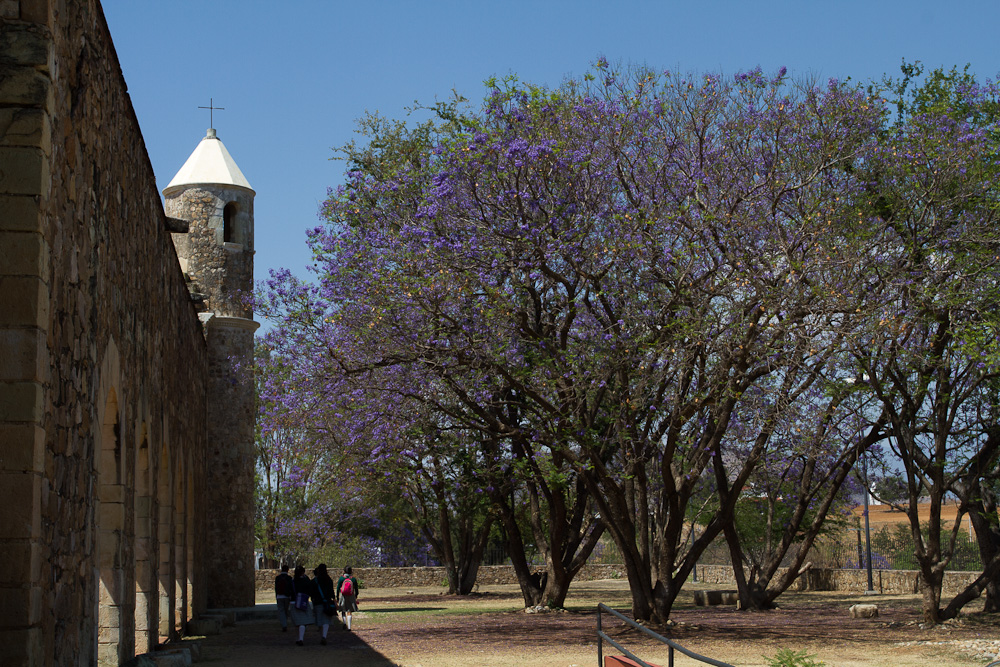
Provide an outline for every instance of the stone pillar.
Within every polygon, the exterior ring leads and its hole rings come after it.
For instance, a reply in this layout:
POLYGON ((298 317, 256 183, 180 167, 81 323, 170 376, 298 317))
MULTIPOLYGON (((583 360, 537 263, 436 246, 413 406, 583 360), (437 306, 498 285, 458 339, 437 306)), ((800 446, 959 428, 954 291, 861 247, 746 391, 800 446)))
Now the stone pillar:
POLYGON ((209 608, 244 607, 254 604, 254 444, 255 407, 253 373, 253 336, 259 324, 250 319, 215 316, 207 321, 207 336, 209 356, 208 412, 209 416, 206 468, 206 490, 203 506, 212 510, 208 514, 207 592, 209 608))
POLYGON ((5 47, 0 90, 0 298, 0 487, 4 499, 0 503, 0 552, 6 567, 0 569, 0 665, 14 666, 44 663, 44 636, 41 527, 43 479, 45 475, 45 444, 44 413, 50 364, 47 342, 50 294, 50 247, 46 238, 41 205, 48 196, 51 149, 51 117, 47 103, 52 93, 48 67, 50 45, 46 40, 47 4, 16 1, 0 3, 0 39, 5 47))

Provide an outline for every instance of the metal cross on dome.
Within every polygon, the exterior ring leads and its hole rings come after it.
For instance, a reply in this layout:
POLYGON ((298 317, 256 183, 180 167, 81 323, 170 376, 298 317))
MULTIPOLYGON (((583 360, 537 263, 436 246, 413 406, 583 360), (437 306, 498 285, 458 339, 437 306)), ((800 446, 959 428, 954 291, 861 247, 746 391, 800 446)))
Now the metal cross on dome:
POLYGON ((214 119, 213 114, 214 110, 226 110, 222 107, 214 107, 214 99, 210 97, 210 105, 206 107, 207 106, 199 106, 198 109, 206 109, 210 110, 210 127, 214 128, 214 119))

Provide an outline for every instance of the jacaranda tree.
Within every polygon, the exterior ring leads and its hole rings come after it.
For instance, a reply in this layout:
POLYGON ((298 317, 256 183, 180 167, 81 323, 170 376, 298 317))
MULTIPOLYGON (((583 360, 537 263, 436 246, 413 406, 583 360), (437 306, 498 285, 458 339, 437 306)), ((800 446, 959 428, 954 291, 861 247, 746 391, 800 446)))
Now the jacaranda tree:
POLYGON ((918 88, 906 89, 911 78, 921 75, 920 66, 903 64, 904 77, 891 91, 897 98, 898 118, 881 132, 879 147, 862 166, 870 195, 865 217, 883 239, 868 269, 875 278, 873 319, 855 354, 871 391, 881 404, 890 425, 892 451, 900 462, 908 493, 906 506, 920 570, 924 617, 930 623, 954 617, 965 603, 988 590, 987 608, 997 610, 1000 568, 996 507, 990 478, 996 474, 1000 445, 998 419, 1000 368, 1000 318, 996 312, 1000 297, 1000 233, 997 229, 998 119, 998 89, 992 83, 980 84, 966 72, 936 70, 918 88), (961 517, 968 511, 980 542, 984 573, 944 607, 940 606, 943 576, 956 549, 961 517), (942 506, 950 492, 959 498, 959 518, 949 529, 942 521, 942 506), (929 522, 918 516, 918 498, 929 498, 929 522))
MULTIPOLYGON (((783 493, 788 504, 769 533, 770 551, 740 589, 747 606, 766 607, 793 580, 856 458, 880 438, 883 425, 895 427, 892 405, 875 386, 885 378, 881 346, 879 318, 907 296, 914 265, 904 260, 902 234, 883 215, 910 174, 903 159, 890 154, 914 139, 945 153, 963 150, 963 134, 933 124, 893 134, 884 100, 858 87, 833 80, 816 86, 755 70, 731 77, 617 70, 601 60, 585 78, 552 90, 509 80, 491 81, 480 110, 438 106, 439 121, 414 128, 368 117, 369 144, 350 147, 348 181, 323 206, 327 223, 311 232, 317 283, 308 287, 285 275, 274 276, 268 301, 280 322, 272 341, 296 366, 297 400, 311 396, 342 429, 344 445, 368 460, 387 459, 431 498, 435 482, 481 490, 504 531, 526 602, 562 603, 570 581, 605 530, 624 557, 636 618, 665 621, 699 556, 718 536, 726 536, 736 563, 746 560, 734 517, 739 500, 783 493), (527 511, 533 539, 547 561, 544 579, 529 570, 518 512, 527 511), (797 544, 791 572, 774 582, 778 564, 797 544), (856 407, 877 400, 871 414, 856 407)), ((922 265, 936 269, 937 254, 929 253, 922 265)))

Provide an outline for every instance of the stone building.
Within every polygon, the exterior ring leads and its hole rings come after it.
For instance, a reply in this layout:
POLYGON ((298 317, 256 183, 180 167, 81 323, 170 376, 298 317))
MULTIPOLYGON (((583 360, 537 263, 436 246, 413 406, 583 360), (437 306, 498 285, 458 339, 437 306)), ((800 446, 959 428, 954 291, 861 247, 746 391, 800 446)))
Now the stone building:
POLYGON ((255 327, 246 297, 251 287, 253 247, 253 191, 219 140, 208 136, 164 193, 170 213, 165 212, 99 0, 0 0, 0 562, 0 666, 118 664, 186 631, 187 622, 211 607, 253 604, 252 525, 252 340, 255 327), (195 159, 207 141, 208 159, 195 159))

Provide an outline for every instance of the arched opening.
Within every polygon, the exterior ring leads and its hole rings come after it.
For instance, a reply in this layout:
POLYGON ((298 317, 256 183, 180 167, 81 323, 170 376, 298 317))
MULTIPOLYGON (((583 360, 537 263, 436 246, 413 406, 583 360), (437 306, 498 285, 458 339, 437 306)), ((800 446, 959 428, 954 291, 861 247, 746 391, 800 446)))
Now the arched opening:
POLYGON ((96 464, 97 492, 96 515, 98 587, 97 612, 97 661, 99 665, 118 665, 126 659, 123 632, 124 554, 122 537, 124 525, 124 486, 122 482, 122 450, 118 400, 113 387, 108 394, 102 423, 96 464))
POLYGON ((225 243, 238 243, 236 219, 239 209, 237 202, 230 202, 225 205, 223 212, 223 239, 225 243))
POLYGON ((155 649, 157 642, 154 620, 153 607, 155 603, 155 587, 153 561, 151 554, 152 544, 152 496, 150 482, 151 463, 149 442, 146 424, 141 427, 140 443, 136 457, 134 516, 135 546, 134 552, 135 564, 135 644, 137 653, 144 653, 155 649))

